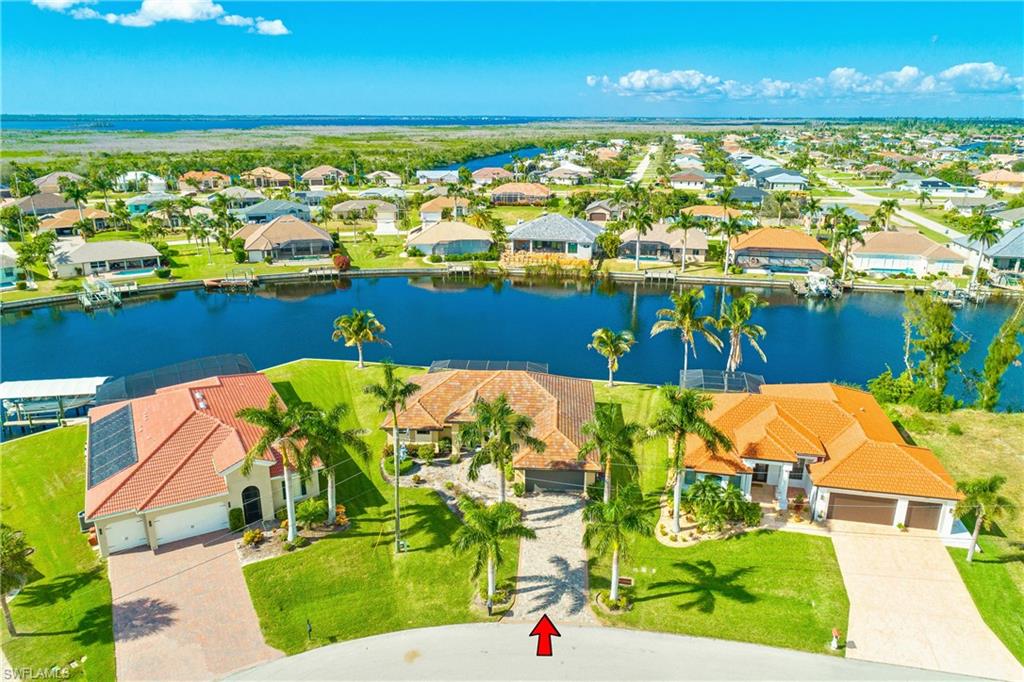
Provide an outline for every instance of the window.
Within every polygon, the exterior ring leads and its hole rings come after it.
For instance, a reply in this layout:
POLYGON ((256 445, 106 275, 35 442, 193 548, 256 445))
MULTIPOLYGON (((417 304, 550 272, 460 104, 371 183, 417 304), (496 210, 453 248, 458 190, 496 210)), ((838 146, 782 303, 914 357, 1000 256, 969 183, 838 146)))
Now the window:
POLYGON ((282 498, 288 499, 287 498, 287 493, 285 481, 281 480, 281 492, 282 498))
POLYGON ((686 469, 684 476, 684 484, 689 485, 693 484, 696 481, 697 475, 695 471, 690 469, 686 469))
POLYGON ((304 479, 300 479, 300 496, 304 497, 308 494, 307 489, 307 481, 304 479))
POLYGON ((741 488, 741 476, 736 475, 729 477, 729 484, 737 488, 741 488))
POLYGON ((794 464, 789 476, 789 480, 801 480, 803 479, 806 466, 805 460, 798 458, 797 462, 794 464))
POLYGON ((574 242, 569 242, 567 245, 567 253, 572 254, 576 254, 578 251, 578 244, 574 242))

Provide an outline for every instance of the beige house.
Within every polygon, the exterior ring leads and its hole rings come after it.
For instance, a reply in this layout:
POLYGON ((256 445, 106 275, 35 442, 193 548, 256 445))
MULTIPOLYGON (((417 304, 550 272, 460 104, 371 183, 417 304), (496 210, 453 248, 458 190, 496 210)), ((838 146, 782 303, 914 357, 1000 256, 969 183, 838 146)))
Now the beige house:
POLYGON ((309 185, 310 189, 321 189, 344 183, 349 176, 346 172, 329 165, 321 165, 307 171, 301 175, 301 179, 309 185))
POLYGON ((942 274, 953 277, 962 276, 966 261, 965 257, 915 231, 907 231, 890 231, 869 233, 865 235, 865 243, 855 245, 851 250, 851 265, 854 271, 883 275, 888 275, 897 273, 912 274, 919 277, 942 274))
MULTIPOLYGON (((640 239, 640 259, 648 261, 667 261, 681 264, 685 247, 686 260, 688 263, 705 261, 708 247, 708 238, 706 232, 697 228, 672 230, 672 224, 663 222, 654 224, 640 239)), ((621 243, 618 254, 620 258, 633 259, 635 256, 637 233, 635 229, 627 229, 620 235, 621 243)))
POLYGON ((314 257, 325 258, 330 255, 334 247, 332 238, 325 230, 295 216, 283 215, 263 224, 253 223, 246 224, 232 235, 232 239, 242 239, 250 262, 259 262, 269 257, 273 260, 307 258, 314 257))
POLYGON ((242 181, 251 184, 256 187, 285 187, 291 185, 291 178, 285 173, 270 167, 258 167, 241 174, 242 181))
POLYGON ((417 228, 410 232, 406 243, 408 248, 416 247, 428 255, 439 255, 444 256, 462 254, 473 254, 488 251, 493 243, 489 232, 462 222, 448 221, 442 221, 423 227, 417 228))
POLYGON ((1024 174, 1003 169, 997 169, 980 174, 976 178, 980 187, 998 189, 1010 193, 1020 193, 1024 188, 1024 174))
POLYGON ((179 176, 178 181, 179 189, 194 187, 201 191, 216 191, 228 187, 231 181, 228 175, 215 171, 210 170, 206 171, 189 171, 179 176))

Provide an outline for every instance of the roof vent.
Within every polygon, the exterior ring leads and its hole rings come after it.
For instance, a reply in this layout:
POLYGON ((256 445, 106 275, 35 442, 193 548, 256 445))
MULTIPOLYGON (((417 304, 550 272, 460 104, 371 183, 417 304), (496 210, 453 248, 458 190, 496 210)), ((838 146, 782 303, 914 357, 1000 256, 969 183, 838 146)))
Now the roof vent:
POLYGON ((200 391, 195 391, 194 394, 195 399, 200 410, 206 410, 208 406, 205 400, 204 394, 200 391))

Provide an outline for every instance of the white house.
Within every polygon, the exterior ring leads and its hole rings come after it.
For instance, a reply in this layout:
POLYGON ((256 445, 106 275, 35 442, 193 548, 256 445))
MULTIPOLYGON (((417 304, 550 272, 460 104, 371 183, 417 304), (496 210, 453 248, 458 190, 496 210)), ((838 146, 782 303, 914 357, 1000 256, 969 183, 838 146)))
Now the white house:
POLYGON ((912 274, 918 277, 943 274, 953 277, 962 276, 966 261, 965 257, 915 231, 883 231, 865 234, 865 244, 855 245, 851 251, 851 266, 854 271, 883 275, 888 275, 897 273, 912 274))
POLYGON ((597 238, 604 228, 592 222, 564 216, 560 214, 545 214, 537 218, 517 225, 509 232, 509 239, 514 252, 560 255, 569 258, 588 260, 592 258, 597 238))
POLYGON ((166 180, 159 176, 143 171, 130 171, 116 177, 113 183, 114 189, 119 192, 144 191, 151 193, 163 193, 167 191, 168 187, 166 180))

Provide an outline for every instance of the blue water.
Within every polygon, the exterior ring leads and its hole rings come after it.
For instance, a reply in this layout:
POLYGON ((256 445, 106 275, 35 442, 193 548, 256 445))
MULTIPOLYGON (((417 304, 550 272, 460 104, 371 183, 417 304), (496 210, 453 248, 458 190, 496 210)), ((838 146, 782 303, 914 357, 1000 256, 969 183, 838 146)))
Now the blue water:
POLYGON ((540 147, 531 147, 505 153, 482 157, 477 158, 463 162, 441 167, 437 170, 455 170, 465 165, 471 172, 481 168, 494 167, 503 167, 513 163, 513 154, 525 159, 533 158, 547 151, 540 147))
MULTIPOLYGON (((5 380, 125 374, 205 355, 233 352, 247 353, 258 368, 306 357, 355 359, 355 350, 330 341, 332 320, 356 307, 373 309, 386 326, 391 347, 368 345, 365 356, 372 361, 390 357, 399 363, 426 364, 438 359, 525 360, 548 363, 553 373, 596 378, 606 377, 605 360, 585 347, 595 327, 633 328, 638 342, 621 361, 619 379, 654 383, 677 382, 683 356, 680 340, 667 334, 648 337, 657 310, 669 305, 667 288, 619 287, 453 284, 427 278, 392 278, 343 280, 338 287, 311 284, 285 285, 247 295, 184 291, 145 301, 128 302, 123 308, 86 313, 76 307, 40 309, 3 315, 0 377, 5 380)), ((768 330, 762 345, 768 357, 767 365, 745 347, 742 370, 763 374, 769 382, 844 381, 862 383, 890 366, 897 371, 902 367, 902 295, 886 293, 853 293, 836 302, 799 299, 786 290, 762 290, 771 305, 756 312, 754 319, 768 330)), ((994 300, 957 311, 957 326, 975 339, 964 366, 979 369, 992 336, 1012 308, 1008 303, 994 300)), ((1004 406, 1024 408, 1024 367, 1009 368, 1003 393, 1004 406)), ((722 369, 726 358, 702 343, 690 368, 722 369)), ((716 313, 726 290, 706 286, 706 313, 716 313)), ((953 378, 951 388, 959 388, 961 380, 953 378)))

